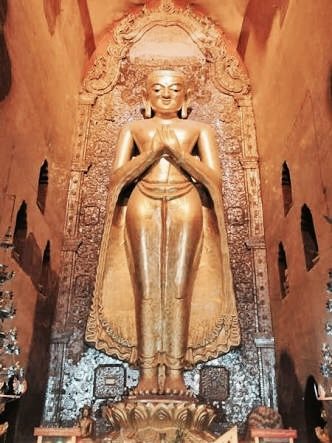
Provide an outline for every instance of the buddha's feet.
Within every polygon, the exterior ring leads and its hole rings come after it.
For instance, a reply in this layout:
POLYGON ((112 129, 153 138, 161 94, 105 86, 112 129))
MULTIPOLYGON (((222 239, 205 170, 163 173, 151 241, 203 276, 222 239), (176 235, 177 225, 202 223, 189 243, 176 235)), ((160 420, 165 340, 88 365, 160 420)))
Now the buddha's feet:
POLYGON ((140 380, 137 386, 134 390, 134 395, 139 395, 158 394, 158 380, 157 376, 141 376, 140 380))
POLYGON ((190 392, 185 385, 182 374, 180 371, 169 371, 169 372, 166 376, 163 392, 165 394, 178 395, 182 396, 183 395, 190 395, 190 392))
POLYGON ((132 394, 137 396, 158 395, 164 395, 193 397, 193 393, 189 390, 187 388, 184 382, 182 371, 178 370, 174 370, 168 369, 161 383, 159 379, 158 380, 158 375, 154 368, 145 369, 141 376, 139 382, 137 386, 132 392, 132 394))

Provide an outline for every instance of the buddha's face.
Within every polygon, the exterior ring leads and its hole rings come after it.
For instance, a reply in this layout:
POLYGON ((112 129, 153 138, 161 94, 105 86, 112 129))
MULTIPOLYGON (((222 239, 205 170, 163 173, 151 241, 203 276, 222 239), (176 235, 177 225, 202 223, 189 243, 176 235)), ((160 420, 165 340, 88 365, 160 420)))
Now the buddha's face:
POLYGON ((147 97, 153 110, 158 114, 173 114, 178 112, 186 98, 186 86, 182 73, 175 71, 163 70, 153 72, 148 76, 147 83, 147 97))
POLYGON ((83 411, 82 415, 84 416, 82 417, 88 417, 89 415, 89 409, 88 408, 84 408, 83 411))

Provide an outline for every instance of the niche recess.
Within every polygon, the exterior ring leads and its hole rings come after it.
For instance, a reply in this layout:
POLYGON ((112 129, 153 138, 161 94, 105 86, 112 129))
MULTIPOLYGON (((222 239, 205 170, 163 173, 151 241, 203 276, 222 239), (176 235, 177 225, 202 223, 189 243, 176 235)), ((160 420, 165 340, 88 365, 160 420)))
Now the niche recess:
POLYGON ((283 298, 287 295, 289 291, 288 272, 287 260, 285 251, 282 242, 279 243, 278 254, 278 265, 279 271, 280 289, 281 297, 283 298))
POLYGON ((292 191, 290 172, 288 166, 286 162, 284 162, 282 166, 282 176, 281 180, 282 184, 282 193, 283 199, 284 213, 285 217, 288 213, 293 204, 292 191))
POLYGON ((303 204, 301 211, 301 229, 303 244, 305 259, 306 266, 307 272, 315 265, 319 258, 319 250, 315 230, 312 215, 310 210, 306 204, 303 204))
POLYGON ((48 164, 47 160, 45 160, 40 169, 40 171, 38 183, 37 204, 41 212, 44 213, 45 209, 46 203, 48 184, 48 164))
POLYGON ((14 246, 13 252, 15 258, 19 261, 21 261, 24 250, 25 243, 27 236, 27 205, 25 201, 23 201, 17 213, 13 240, 14 246))

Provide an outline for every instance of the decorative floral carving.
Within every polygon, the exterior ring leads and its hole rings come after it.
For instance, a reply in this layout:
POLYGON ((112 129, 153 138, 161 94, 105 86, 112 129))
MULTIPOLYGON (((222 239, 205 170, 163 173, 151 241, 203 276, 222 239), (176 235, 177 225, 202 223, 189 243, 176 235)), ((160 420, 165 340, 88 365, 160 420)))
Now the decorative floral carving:
POLYGON ((200 395, 207 401, 211 403, 215 401, 223 401, 227 399, 229 395, 229 373, 225 367, 215 366, 206 366, 201 369, 200 374, 200 395))
POLYGON ((240 63, 239 59, 235 53, 231 50, 230 45, 225 36, 208 17, 195 14, 189 7, 185 9, 175 7, 171 1, 162 1, 158 9, 144 7, 138 12, 126 15, 114 29, 113 40, 108 47, 107 54, 97 58, 89 70, 83 84, 85 91, 99 95, 107 93, 116 85, 120 72, 120 62, 127 57, 130 48, 136 42, 149 30, 158 25, 166 27, 176 25, 182 28, 188 34, 204 55, 206 61, 210 63, 214 70, 214 79, 216 87, 224 93, 236 96, 249 94, 249 81, 244 68, 240 63))

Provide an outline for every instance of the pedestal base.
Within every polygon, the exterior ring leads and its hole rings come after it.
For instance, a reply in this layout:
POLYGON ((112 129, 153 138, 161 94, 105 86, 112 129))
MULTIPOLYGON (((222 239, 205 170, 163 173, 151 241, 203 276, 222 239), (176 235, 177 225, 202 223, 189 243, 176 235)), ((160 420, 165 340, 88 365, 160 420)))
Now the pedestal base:
POLYGON ((122 402, 107 407, 105 412, 114 430, 110 436, 110 441, 119 443, 128 442, 156 443, 165 442, 189 443, 190 442, 210 442, 216 439, 208 432, 208 428, 215 416, 214 410, 210 407, 188 398, 162 395, 164 396, 134 397, 122 402))

